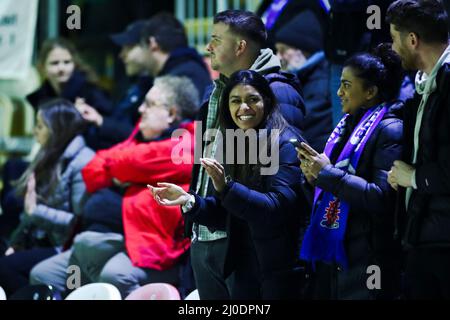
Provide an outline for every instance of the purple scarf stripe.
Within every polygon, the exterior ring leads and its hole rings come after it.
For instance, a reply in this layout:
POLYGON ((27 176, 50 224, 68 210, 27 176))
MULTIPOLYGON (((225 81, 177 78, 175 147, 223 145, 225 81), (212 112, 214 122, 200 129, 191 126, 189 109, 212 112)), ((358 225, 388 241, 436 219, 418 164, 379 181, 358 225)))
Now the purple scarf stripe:
MULTIPOLYGON (((336 263, 344 268, 348 268, 348 263, 343 242, 345 234, 347 219, 350 208, 349 204, 336 198, 330 193, 316 187, 314 197, 313 211, 310 225, 304 237, 300 254, 301 259, 312 262, 319 261, 330 263, 336 263)), ((336 161, 335 167, 347 172, 350 174, 355 174, 356 169, 367 142, 373 133, 375 129, 389 108, 383 104, 368 110, 363 116, 353 131, 336 161)), ((347 113, 341 120, 333 131, 329 138, 325 147, 324 153, 330 157, 334 149, 345 133, 347 120, 349 116, 347 113)))

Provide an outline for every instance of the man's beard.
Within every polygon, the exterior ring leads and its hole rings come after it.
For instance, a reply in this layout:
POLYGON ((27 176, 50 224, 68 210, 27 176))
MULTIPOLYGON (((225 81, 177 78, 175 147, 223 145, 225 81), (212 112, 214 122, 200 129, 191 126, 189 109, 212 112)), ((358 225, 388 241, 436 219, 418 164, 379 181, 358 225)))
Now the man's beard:
POLYGON ((403 69, 407 71, 412 71, 417 70, 417 66, 416 65, 415 60, 412 54, 405 50, 402 50, 401 53, 400 58, 401 56, 401 61, 403 69))

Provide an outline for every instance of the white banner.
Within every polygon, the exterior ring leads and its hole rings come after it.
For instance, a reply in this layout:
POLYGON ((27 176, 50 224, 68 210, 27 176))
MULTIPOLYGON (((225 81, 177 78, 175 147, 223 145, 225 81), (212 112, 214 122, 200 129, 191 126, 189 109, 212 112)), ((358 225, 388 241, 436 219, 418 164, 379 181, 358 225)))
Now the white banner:
POLYGON ((25 78, 28 73, 31 66, 31 62, 33 50, 38 9, 38 0, 0 0, 0 79, 20 79, 25 78))

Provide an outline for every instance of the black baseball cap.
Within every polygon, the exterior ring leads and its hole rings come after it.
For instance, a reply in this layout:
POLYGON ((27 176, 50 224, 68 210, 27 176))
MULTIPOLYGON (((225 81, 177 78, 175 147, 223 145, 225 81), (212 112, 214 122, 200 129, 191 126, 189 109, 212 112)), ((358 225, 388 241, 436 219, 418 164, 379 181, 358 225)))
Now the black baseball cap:
POLYGON ((146 22, 146 20, 138 20, 128 25, 126 29, 123 32, 110 35, 111 40, 116 44, 120 46, 133 45, 134 45, 140 42, 141 34, 141 32, 146 22))

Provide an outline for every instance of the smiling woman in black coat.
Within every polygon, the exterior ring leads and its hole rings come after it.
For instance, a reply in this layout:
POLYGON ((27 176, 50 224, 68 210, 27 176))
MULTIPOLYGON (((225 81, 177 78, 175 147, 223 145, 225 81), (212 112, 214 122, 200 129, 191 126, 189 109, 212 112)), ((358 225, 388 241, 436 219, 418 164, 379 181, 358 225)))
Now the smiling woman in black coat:
MULTIPOLYGON (((261 164, 260 158, 256 164, 251 164, 251 142, 246 143, 244 153, 238 153, 234 145, 224 145, 227 155, 233 146, 235 158, 222 166, 216 159, 201 159, 202 164, 211 180, 217 193, 213 196, 203 198, 193 192, 188 193, 176 185, 162 183, 157 187, 150 187, 155 199, 162 205, 184 205, 185 218, 206 226, 211 229, 227 231, 227 237, 223 264, 223 278, 231 299, 240 298, 261 298, 266 299, 299 298, 301 285, 300 276, 296 271, 298 248, 301 227, 309 210, 302 191, 302 175, 298 167, 299 163, 294 147, 288 140, 292 138, 302 139, 296 130, 288 125, 280 114, 272 91, 267 81, 256 72, 246 70, 236 72, 230 79, 221 98, 220 117, 222 131, 229 129, 241 129, 241 133, 251 133, 251 129, 255 129, 258 135, 258 145, 270 151, 271 167, 261 164), (266 129, 271 133, 279 132, 275 139, 268 139, 267 145, 261 143, 263 134, 259 129, 266 129), (236 164, 236 159, 245 155, 245 164, 236 164), (273 172, 263 172, 271 168, 273 172), (239 289, 247 292, 235 292, 239 289)), ((202 261, 192 261, 200 297, 208 294, 201 280, 201 275, 195 266, 202 261)))

